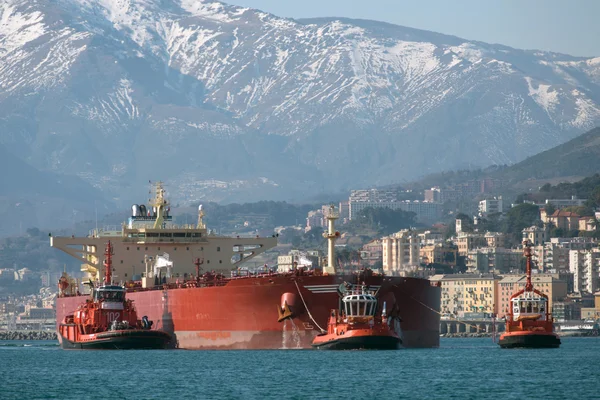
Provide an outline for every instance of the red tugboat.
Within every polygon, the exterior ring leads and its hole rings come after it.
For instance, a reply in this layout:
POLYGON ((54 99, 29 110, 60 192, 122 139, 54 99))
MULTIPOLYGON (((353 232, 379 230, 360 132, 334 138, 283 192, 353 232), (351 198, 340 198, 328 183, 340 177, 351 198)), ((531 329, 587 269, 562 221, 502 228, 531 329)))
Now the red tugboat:
POLYGON ((524 289, 514 294, 510 299, 511 308, 507 317, 506 324, 506 332, 501 335, 499 342, 500 348, 556 348, 560 346, 561 342, 559 336, 553 332, 553 320, 548 308, 548 297, 543 293, 533 288, 531 277, 531 245, 528 241, 524 241, 524 254, 526 258, 526 285, 524 289))
POLYGON ((336 309, 331 311, 326 333, 316 336, 312 343, 313 348, 333 350, 366 349, 374 349, 385 350, 398 349, 403 344, 399 335, 400 331, 400 319, 395 316, 386 317, 386 305, 384 301, 381 317, 376 315, 378 302, 375 292, 368 290, 363 285, 358 288, 348 290, 342 300, 342 312, 341 316, 336 309))
POLYGON ((165 332, 151 329, 152 323, 146 316, 138 320, 136 311, 131 300, 126 299, 126 289, 121 286, 111 284, 112 276, 112 248, 110 241, 106 245, 104 266, 106 271, 104 285, 98 288, 93 288, 92 298, 81 304, 73 314, 66 315, 59 327, 59 341, 63 349, 165 349, 171 340, 171 336, 165 332))

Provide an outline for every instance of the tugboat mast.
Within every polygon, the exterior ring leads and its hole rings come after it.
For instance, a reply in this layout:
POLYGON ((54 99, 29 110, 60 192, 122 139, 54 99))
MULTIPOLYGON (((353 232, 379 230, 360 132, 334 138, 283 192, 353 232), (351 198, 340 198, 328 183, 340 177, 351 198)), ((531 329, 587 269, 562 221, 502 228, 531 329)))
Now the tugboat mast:
POLYGON ((111 285, 112 283, 112 246, 110 241, 108 241, 106 246, 104 255, 105 257, 104 263, 105 271, 105 284, 107 285, 111 285))
POLYGON ((526 239, 523 243, 524 249, 524 255, 526 258, 526 280, 525 291, 530 293, 533 289, 533 285, 531 279, 531 260, 532 256, 531 247, 531 243, 527 240, 526 239))

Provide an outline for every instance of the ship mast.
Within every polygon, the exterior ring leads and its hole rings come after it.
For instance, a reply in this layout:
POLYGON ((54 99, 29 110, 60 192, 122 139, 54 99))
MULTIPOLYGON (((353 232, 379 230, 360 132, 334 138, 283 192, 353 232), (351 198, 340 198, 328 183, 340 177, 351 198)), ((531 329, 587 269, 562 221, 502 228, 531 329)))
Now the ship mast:
POLYGON ((526 258, 526 280, 525 291, 530 293, 533 289, 533 287, 531 279, 531 259, 532 255, 531 248, 531 243, 527 240, 523 242, 524 250, 524 255, 526 258))
POLYGON ((205 229, 205 225, 203 222, 204 213, 202 209, 202 204, 200 204, 198 208, 198 216, 197 229, 205 229))
POLYGON ((169 204, 168 200, 165 199, 164 195, 165 191, 163 185, 161 181, 154 183, 155 194, 154 198, 149 200, 149 205, 155 209, 156 214, 156 218, 153 229, 160 229, 165 219, 165 215, 167 211, 169 204))
POLYGON ((105 257, 104 263, 105 271, 105 284, 110 285, 112 284, 112 252, 113 252, 111 243, 112 242, 108 241, 106 246, 104 255, 105 257))
POLYGON ((330 205, 326 218, 328 223, 328 231, 323 233, 323 237, 328 239, 328 265, 325 267, 323 272, 326 274, 333 275, 335 274, 335 240, 339 238, 340 233, 336 231, 334 226, 335 220, 339 218, 339 213, 335 209, 334 205, 330 205))

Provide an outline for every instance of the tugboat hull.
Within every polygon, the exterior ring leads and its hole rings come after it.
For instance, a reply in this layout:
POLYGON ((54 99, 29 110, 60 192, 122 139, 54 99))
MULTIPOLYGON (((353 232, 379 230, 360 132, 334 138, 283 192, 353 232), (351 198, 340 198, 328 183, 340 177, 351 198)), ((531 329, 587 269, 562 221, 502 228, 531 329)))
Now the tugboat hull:
POLYGON ((499 341, 500 348, 558 348, 561 343, 559 336, 554 333, 534 332, 513 332, 502 335, 499 341))
POLYGON ((141 349, 167 349, 171 340, 171 336, 164 332, 153 330, 120 330, 100 333, 92 335, 84 340, 78 341, 72 341, 61 334, 61 348, 71 350, 118 350, 141 349))
POLYGON ((359 334, 355 334, 347 337, 343 337, 330 335, 317 336, 312 344, 313 348, 328 350, 355 350, 359 349, 372 350, 394 350, 399 349, 402 345, 401 339, 395 335, 373 335, 368 334, 364 335, 359 334))

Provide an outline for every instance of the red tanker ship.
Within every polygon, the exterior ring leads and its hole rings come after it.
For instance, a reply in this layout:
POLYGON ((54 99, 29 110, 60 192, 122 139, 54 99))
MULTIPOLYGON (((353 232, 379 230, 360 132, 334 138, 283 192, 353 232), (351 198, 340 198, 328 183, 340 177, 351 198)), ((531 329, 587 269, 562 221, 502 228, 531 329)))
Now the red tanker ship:
MULTIPOLYGON (((347 285, 366 285, 378 292, 380 310, 386 304, 388 314, 393 311, 401 318, 401 339, 404 347, 439 347, 439 333, 440 288, 431 285, 427 279, 380 275, 367 270, 345 275, 337 274, 334 265, 334 241, 339 235, 334 229, 335 212, 329 214, 329 230, 324 235, 329 241, 328 265, 322 269, 306 270, 299 268, 289 273, 264 272, 255 274, 232 272, 225 277, 227 271, 277 243, 275 238, 250 238, 232 238, 209 235, 202 222, 203 213, 200 208, 198 226, 194 228, 176 228, 164 224, 166 206, 161 189, 156 191, 162 196, 154 201, 153 215, 133 216, 134 220, 153 225, 141 227, 124 226, 121 243, 117 234, 111 233, 110 240, 118 243, 115 247, 115 271, 121 277, 127 277, 126 269, 116 260, 136 253, 136 249, 169 250, 170 257, 156 257, 153 270, 147 266, 140 282, 127 280, 127 298, 135 302, 138 313, 155 322, 155 327, 172 335, 178 347, 184 349, 255 349, 310 348, 313 340, 326 327, 331 309, 339 309, 341 298, 347 285), (197 249, 196 257, 210 267, 228 256, 229 268, 201 275, 200 264, 174 262, 174 255, 186 249, 197 249)), ((51 238, 52 245, 84 261, 84 269, 96 280, 96 248, 108 240, 97 231, 88 238, 51 238)), ((56 302, 57 322, 72 313, 86 298, 77 294, 77 283, 70 278, 70 286, 61 290, 56 302)), ((144 253, 141 263, 149 259, 144 253)))

